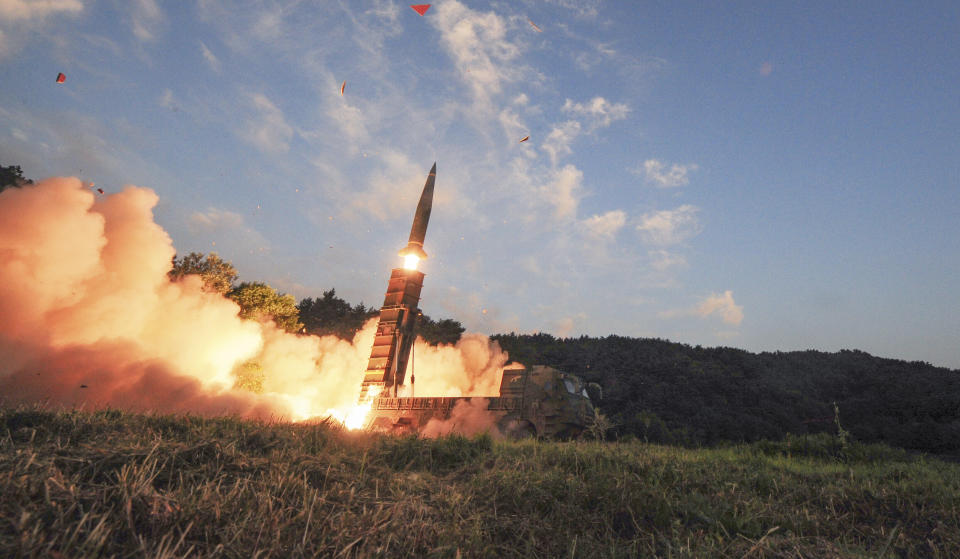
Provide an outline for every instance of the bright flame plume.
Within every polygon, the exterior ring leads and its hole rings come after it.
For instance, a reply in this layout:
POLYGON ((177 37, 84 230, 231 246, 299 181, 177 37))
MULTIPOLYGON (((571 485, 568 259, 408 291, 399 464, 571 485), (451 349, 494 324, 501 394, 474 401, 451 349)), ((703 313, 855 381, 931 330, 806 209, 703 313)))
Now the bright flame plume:
MULTIPOLYGON (((153 210, 159 199, 151 189, 131 186, 100 196, 76 178, 54 178, 0 192, 0 337, 0 399, 9 404, 39 404, 81 408, 112 407, 129 411, 241 416, 246 418, 304 420, 333 416, 352 428, 362 428, 372 407, 375 392, 357 404, 378 321, 372 317, 350 342, 331 336, 294 335, 277 328, 273 323, 240 319, 236 302, 204 289, 202 278, 193 274, 172 282, 167 275, 176 252, 169 236, 153 219, 153 210)), ((419 339, 416 350, 417 396, 494 395, 506 354, 485 336, 465 335, 455 346, 427 347, 419 339)))
POLYGON ((362 401, 353 406, 339 408, 330 410, 330 416, 351 430, 362 429, 366 425, 374 400, 380 393, 381 387, 371 386, 367 394, 362 401))

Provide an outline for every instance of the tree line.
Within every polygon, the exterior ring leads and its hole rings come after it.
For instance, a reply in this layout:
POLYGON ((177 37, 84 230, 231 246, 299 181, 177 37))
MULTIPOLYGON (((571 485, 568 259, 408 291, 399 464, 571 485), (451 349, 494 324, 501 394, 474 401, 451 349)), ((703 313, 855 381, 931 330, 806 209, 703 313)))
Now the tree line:
MULTIPOLYGON (((616 336, 557 338, 547 334, 508 334, 492 336, 515 362, 552 366, 601 385, 604 396, 597 406, 614 424, 608 436, 672 444, 709 445, 729 441, 779 440, 787 436, 814 433, 847 433, 861 442, 881 442, 899 447, 960 457, 960 372, 924 363, 880 358, 853 349, 831 353, 808 351, 754 353, 727 347, 704 348, 657 339, 616 336)), ((349 340, 379 309, 362 304, 354 305, 337 296, 334 288, 299 302, 262 282, 238 282, 237 270, 217 254, 193 253, 173 259, 170 280, 179 281, 191 273, 201 276, 205 290, 226 296, 239 304, 242 319, 271 320, 290 333, 335 336, 349 340)), ((418 333, 432 344, 457 343, 464 329, 459 321, 419 316, 418 333)), ((18 166, 0 167, 0 190, 30 184, 18 166)))
MULTIPOLYGON (((350 341, 366 321, 379 315, 379 308, 367 307, 362 303, 354 306, 336 295, 335 289, 324 291, 321 297, 304 297, 298 304, 292 295, 280 293, 264 282, 244 282, 237 284, 238 273, 231 263, 222 259, 215 253, 204 254, 194 252, 182 257, 174 256, 169 276, 172 281, 181 281, 186 275, 200 275, 205 291, 222 294, 240 305, 240 318, 263 321, 271 320, 279 327, 291 333, 325 336, 333 335, 350 341)), ((436 321, 420 313, 417 328, 418 334, 432 344, 456 343, 465 328, 457 321, 448 318, 436 321)))
POLYGON ((836 352, 806 351, 753 353, 728 347, 701 348, 659 339, 640 339, 619 336, 556 338, 548 334, 529 335, 512 333, 492 336, 513 359, 527 365, 544 363, 600 384, 605 392, 599 407, 615 424, 612 437, 635 437, 669 444, 708 445, 726 441, 780 440, 789 435, 845 432, 860 442, 882 442, 902 448, 960 456, 960 371, 923 363, 881 358, 854 349, 836 352))

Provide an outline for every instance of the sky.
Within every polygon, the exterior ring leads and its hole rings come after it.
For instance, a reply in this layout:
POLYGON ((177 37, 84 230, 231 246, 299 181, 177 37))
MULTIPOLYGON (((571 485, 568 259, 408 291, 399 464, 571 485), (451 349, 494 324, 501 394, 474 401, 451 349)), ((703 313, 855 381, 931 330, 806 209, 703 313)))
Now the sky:
POLYGON ((160 197, 154 219, 169 233, 179 254, 214 251, 237 267, 242 281, 263 281, 300 299, 332 289, 353 304, 380 305, 391 268, 399 266, 416 204, 431 164, 438 163, 434 204, 425 244, 423 311, 432 317, 457 319, 472 332, 651 337, 690 344, 767 351, 859 349, 880 356, 960 368, 960 94, 960 4, 953 2, 896 3, 626 2, 555 0, 495 2, 440 1, 421 16, 406 4, 386 1, 310 1, 0 0, 0 165, 20 165, 27 177, 76 176, 112 193, 130 184, 151 188, 160 197))

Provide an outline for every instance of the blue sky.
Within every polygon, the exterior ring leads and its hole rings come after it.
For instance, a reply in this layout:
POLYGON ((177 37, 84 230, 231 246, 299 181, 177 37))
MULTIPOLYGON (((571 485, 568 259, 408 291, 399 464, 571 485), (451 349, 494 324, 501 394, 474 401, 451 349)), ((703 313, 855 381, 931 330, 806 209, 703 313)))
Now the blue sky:
POLYGON ((397 266, 426 172, 437 161, 436 199, 427 236, 423 309, 429 316, 457 318, 472 331, 641 336, 755 351, 856 348, 882 356, 960 367, 960 249, 960 64, 960 7, 955 3, 643 3, 579 1, 435 2, 424 17, 396 2, 0 0, 0 164, 20 164, 28 177, 78 176, 112 192, 129 183, 151 187, 161 196, 155 219, 169 232, 179 253, 215 251, 235 264, 244 280, 261 280, 300 298, 334 287, 348 301, 380 304, 391 267, 397 266))

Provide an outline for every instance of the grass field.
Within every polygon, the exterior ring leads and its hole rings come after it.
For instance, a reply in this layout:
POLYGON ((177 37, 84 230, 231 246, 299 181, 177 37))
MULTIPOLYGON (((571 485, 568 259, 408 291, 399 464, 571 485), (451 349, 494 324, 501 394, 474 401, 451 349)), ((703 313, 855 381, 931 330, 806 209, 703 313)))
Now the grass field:
POLYGON ((328 424, 267 424, 233 419, 139 415, 118 412, 49 412, 32 409, 0 409, 0 556, 5 557, 589 557, 960 557, 960 466, 875 445, 841 444, 835 437, 823 436, 711 449, 684 449, 642 443, 495 441, 488 437, 399 438, 344 431, 328 424))

